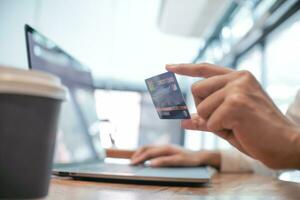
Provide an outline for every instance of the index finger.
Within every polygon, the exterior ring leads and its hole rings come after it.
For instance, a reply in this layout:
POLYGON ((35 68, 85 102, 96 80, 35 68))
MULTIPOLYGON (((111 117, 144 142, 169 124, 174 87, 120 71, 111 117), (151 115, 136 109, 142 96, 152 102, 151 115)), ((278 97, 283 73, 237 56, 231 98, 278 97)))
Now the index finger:
POLYGON ((142 147, 141 147, 136 150, 131 157, 131 159, 133 159, 139 156, 145 151, 148 149, 154 147, 152 146, 148 145, 150 146, 147 145, 142 147))
POLYGON ((164 156, 170 155, 170 150, 168 146, 155 146, 148 148, 140 154, 131 160, 131 164, 135 165, 146 161, 153 158, 164 156))
POLYGON ((198 64, 176 64, 166 65, 166 70, 177 74, 195 77, 199 77, 208 78, 213 76, 226 74, 234 71, 232 69, 215 65, 207 63, 202 63, 198 64))

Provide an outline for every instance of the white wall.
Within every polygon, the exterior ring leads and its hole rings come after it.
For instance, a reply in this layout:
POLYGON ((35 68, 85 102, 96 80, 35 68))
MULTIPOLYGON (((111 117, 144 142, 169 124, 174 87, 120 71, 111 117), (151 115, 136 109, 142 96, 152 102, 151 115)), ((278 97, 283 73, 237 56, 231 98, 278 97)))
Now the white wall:
POLYGON ((0 60, 0 64, 15 66, 23 68, 27 68, 27 63, 26 50, 24 28, 24 23, 26 22, 32 24, 34 24, 36 4, 37 0, 16 1, 6 0, 0 0, 0 60))

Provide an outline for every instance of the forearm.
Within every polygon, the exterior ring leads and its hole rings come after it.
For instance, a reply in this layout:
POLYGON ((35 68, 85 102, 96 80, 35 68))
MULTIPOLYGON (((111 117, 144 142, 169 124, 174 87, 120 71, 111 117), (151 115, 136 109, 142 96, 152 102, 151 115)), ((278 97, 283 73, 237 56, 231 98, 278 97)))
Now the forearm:
POLYGON ((197 165, 208 165, 213 167, 219 170, 220 172, 239 173, 251 172, 263 175, 272 176, 276 176, 278 175, 277 171, 275 171, 269 168, 264 165, 259 161, 255 160, 240 152, 234 149, 230 149, 232 150, 226 150, 218 151, 219 150, 212 151, 203 150, 205 151, 199 151, 196 153, 197 161, 197 165))
POLYGON ((250 172, 252 171, 251 164, 251 158, 249 158, 236 150, 232 149, 230 150, 217 150, 211 151, 213 150, 207 150, 199 151, 196 153, 197 161, 197 165, 208 165, 213 167, 222 172, 250 172))
POLYGON ((254 171, 252 165, 252 159, 244 154, 240 152, 234 148, 233 148, 229 150, 222 150, 220 153, 221 157, 221 161, 220 170, 222 172, 239 173, 252 172, 254 171))

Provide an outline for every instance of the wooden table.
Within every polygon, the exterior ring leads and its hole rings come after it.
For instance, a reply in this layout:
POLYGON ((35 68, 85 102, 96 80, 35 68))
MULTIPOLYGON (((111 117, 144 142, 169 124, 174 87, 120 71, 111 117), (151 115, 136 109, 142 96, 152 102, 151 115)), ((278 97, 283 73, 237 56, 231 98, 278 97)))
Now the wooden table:
POLYGON ((300 200, 300 184, 291 182, 281 181, 275 178, 261 176, 249 174, 215 174, 210 184, 204 187, 190 187, 168 186, 143 185, 131 184, 105 183, 97 182, 81 181, 56 177, 52 178, 49 194, 46 199, 68 199, 72 200, 81 199, 87 200, 90 199, 106 199, 110 200, 117 199, 127 200, 136 199, 149 200, 164 199, 169 199, 173 200, 180 199, 217 199, 236 200, 241 199, 254 200, 258 199, 265 200, 270 199, 274 200, 281 199, 296 199, 300 200))

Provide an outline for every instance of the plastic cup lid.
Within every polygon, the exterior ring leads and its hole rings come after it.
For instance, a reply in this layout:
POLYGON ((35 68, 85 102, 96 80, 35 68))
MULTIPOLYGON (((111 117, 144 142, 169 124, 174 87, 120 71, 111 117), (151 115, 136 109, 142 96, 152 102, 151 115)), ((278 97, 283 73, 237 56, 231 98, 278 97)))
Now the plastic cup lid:
POLYGON ((60 79, 53 75, 43 72, 31 70, 27 70, 9 67, 0 67, 0 94, 16 94, 33 96, 46 97, 62 100, 65 100, 66 94, 67 89, 61 83, 60 79))

